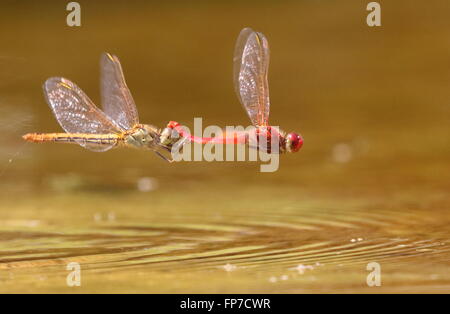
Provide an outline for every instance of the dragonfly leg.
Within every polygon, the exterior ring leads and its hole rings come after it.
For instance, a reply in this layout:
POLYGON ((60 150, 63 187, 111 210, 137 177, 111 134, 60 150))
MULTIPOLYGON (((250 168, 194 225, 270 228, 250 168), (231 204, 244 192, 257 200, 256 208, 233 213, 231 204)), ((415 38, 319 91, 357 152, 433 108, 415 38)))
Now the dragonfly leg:
POLYGON ((173 158, 169 158, 160 153, 161 152, 156 151, 155 152, 159 157, 168 162, 171 163, 174 161, 173 158))

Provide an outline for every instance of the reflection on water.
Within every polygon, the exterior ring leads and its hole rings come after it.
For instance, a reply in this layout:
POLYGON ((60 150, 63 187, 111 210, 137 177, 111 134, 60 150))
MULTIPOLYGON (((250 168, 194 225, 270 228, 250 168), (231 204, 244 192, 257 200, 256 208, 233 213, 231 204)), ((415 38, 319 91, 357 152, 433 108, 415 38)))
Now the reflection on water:
POLYGON ((50 4, 46 20, 28 7, 7 7, 18 14, 1 12, 0 22, 11 31, 0 35, 3 41, 15 43, 3 48, 0 54, 0 265, 0 292, 333 292, 450 292, 449 259, 449 123, 449 40, 448 2, 435 0, 422 5, 406 3, 384 4, 392 14, 385 14, 383 29, 369 29, 360 14, 366 10, 358 2, 309 4, 293 2, 278 5, 263 3, 259 7, 222 3, 157 7, 143 2, 133 7, 118 1, 108 7, 92 5, 89 20, 78 30, 59 27, 60 13, 50 4), (266 33, 272 48, 270 79, 273 121, 284 129, 301 131, 306 143, 301 153, 282 156, 279 171, 269 174, 259 173, 259 165, 250 163, 165 163, 152 153, 122 150, 94 154, 76 146, 24 144, 19 136, 28 132, 60 131, 43 99, 40 86, 47 77, 61 74, 74 80, 97 102, 98 85, 97 58, 105 50, 120 56, 126 77, 138 105, 141 121, 162 125, 173 119, 192 126, 192 117, 203 116, 206 124, 228 125, 245 123, 246 116, 232 92, 231 61, 235 37, 243 26, 251 26, 266 33), (70 288, 66 285, 67 263, 78 262, 82 270, 82 286, 70 288), (374 261, 381 265, 382 287, 367 287, 367 264, 374 261), (394 16, 422 17, 407 27, 394 16), (134 17, 122 23, 123 8, 134 17), (12 18, 18 15, 29 18, 20 23, 12 18), (211 31, 203 26, 212 21, 211 31))

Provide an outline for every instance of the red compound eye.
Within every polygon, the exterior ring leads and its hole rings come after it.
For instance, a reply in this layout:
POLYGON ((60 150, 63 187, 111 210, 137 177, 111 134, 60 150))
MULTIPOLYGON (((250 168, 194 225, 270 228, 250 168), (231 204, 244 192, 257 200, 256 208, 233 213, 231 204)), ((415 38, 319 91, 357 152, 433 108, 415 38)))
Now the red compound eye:
POLYGON ((303 143, 303 139, 299 134, 295 133, 289 133, 287 137, 288 142, 287 140, 289 146, 288 149, 291 152, 296 152, 302 147, 303 143))

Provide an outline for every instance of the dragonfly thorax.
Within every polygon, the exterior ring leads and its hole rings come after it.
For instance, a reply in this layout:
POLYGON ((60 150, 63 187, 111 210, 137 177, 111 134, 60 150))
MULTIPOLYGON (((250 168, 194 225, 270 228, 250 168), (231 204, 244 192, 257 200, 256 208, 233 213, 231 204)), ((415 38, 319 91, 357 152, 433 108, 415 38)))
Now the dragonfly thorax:
POLYGON ((147 148, 151 149, 158 144, 159 131, 156 127, 149 125, 138 125, 127 133, 124 138, 125 145, 136 148, 143 149, 147 148))

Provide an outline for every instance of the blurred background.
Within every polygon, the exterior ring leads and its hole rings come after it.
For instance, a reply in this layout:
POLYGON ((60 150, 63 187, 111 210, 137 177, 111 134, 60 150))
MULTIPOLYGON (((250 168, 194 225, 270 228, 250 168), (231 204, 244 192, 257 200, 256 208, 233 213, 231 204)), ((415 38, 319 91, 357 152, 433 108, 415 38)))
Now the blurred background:
POLYGON ((382 27, 367 27, 367 1, 267 1, 81 1, 81 27, 68 27, 66 2, 3 1, 0 8, 0 286, 1 292, 288 292, 450 292, 449 262, 450 114, 450 3, 444 0, 418 1, 380 1, 382 27), (203 117, 203 125, 249 125, 249 120, 234 92, 232 73, 234 44, 241 29, 248 26, 267 35, 271 49, 269 76, 272 124, 301 133, 306 141, 300 153, 280 156, 280 169, 273 173, 259 173, 259 162, 184 162, 167 164, 153 153, 119 149, 97 154, 75 145, 32 144, 21 141, 23 133, 62 131, 43 98, 42 83, 51 76, 63 76, 78 84, 99 106, 99 60, 101 52, 110 52, 120 57, 125 76, 138 108, 141 122, 163 127, 172 119, 193 128, 193 117, 203 117), (67 263, 80 262, 83 271, 81 288, 67 287, 67 263), (382 287, 368 288, 366 264, 377 261, 382 268, 382 287))

